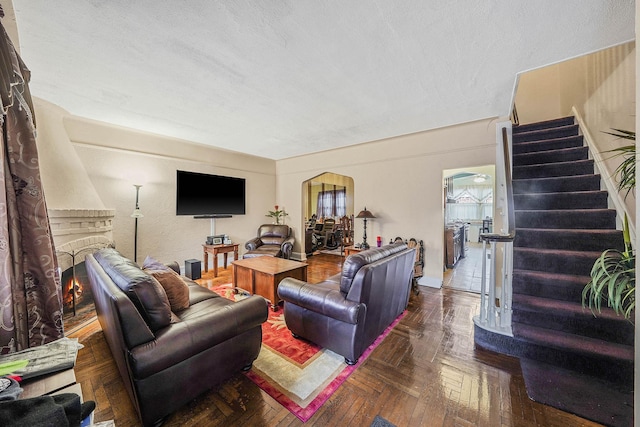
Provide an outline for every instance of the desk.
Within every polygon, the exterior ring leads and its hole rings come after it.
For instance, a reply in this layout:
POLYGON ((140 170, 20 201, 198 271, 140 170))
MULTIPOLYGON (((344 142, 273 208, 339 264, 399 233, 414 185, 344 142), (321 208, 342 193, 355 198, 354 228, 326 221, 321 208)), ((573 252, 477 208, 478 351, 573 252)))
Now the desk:
POLYGON ((278 310, 278 304, 280 300, 277 293, 277 289, 280 281, 286 277, 290 277, 305 281, 307 280, 307 264, 301 262, 268 256, 262 256, 258 257, 248 258, 233 262, 233 286, 261 296, 269 300, 273 311, 278 310))
POLYGON ((207 272, 208 270, 208 255, 209 253, 213 255, 213 265, 214 277, 218 277, 218 254, 224 254, 224 268, 227 268, 228 255, 229 251, 234 253, 234 261, 238 260, 238 244, 231 244, 209 245, 203 244, 204 260, 204 271, 207 272))

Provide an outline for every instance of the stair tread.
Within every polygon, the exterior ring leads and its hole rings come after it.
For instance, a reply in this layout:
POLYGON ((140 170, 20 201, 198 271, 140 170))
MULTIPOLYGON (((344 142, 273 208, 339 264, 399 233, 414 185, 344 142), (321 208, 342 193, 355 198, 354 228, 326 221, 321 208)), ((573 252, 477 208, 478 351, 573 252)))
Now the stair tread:
MULTIPOLYGON (((593 159, 581 159, 583 160, 566 161, 562 162, 544 163, 535 164, 519 165, 514 165, 513 168, 516 169, 520 168, 522 169, 527 168, 531 168, 545 166, 557 166, 565 164, 568 165, 573 165, 577 163, 593 163, 593 159)), ((540 177, 543 178, 551 178, 549 177, 540 177)), ((584 175, 586 174, 581 174, 584 175)), ((574 176, 576 175, 571 175, 574 176)))
POLYGON ((548 120, 526 123, 521 123, 512 127, 512 132, 516 134, 530 131, 530 127, 538 127, 542 129, 546 129, 555 128, 559 126, 574 124, 575 118, 574 116, 567 116, 548 120))
POLYGON ((538 129, 532 130, 526 130, 522 132, 517 132, 517 135, 524 136, 522 135, 544 134, 553 131, 571 130, 572 129, 577 127, 579 125, 575 124, 568 124, 570 125, 555 126, 547 128, 538 129))
POLYGON ((554 278, 558 281, 573 281, 579 283, 583 286, 590 280, 589 276, 576 275, 561 273, 548 272, 544 272, 533 270, 515 269, 513 270, 514 276, 517 272, 517 274, 531 275, 539 277, 545 277, 554 278))
POLYGON ((530 141, 518 141, 514 142, 514 144, 519 146, 526 145, 535 145, 540 143, 541 142, 559 142, 575 140, 581 138, 583 138, 583 135, 574 135, 572 136, 558 137, 554 138, 550 138, 542 140, 530 141))
POLYGON ((542 210, 536 209, 514 209, 514 211, 519 212, 539 212, 560 213, 564 212, 567 213, 576 213, 581 211, 585 213, 600 213, 612 211, 612 209, 605 208, 587 209, 579 208, 581 209, 540 209, 542 210))
MULTIPOLYGON (((531 295, 513 293, 513 309, 516 303, 522 306, 517 309, 535 309, 535 311, 548 311, 568 313, 574 316, 583 316, 591 319, 596 317, 588 307, 583 307, 581 302, 560 300, 535 296, 531 295)), ((618 321, 625 323, 628 321, 616 314, 615 311, 607 307, 603 307, 602 311, 597 314, 597 318, 618 321)))
MULTIPOLYGON (((513 182, 522 181, 522 182, 527 181, 534 181, 539 182, 547 180, 549 181, 561 179, 564 179, 564 177, 541 177, 537 178, 525 178, 513 179, 513 182)), ((584 179, 588 179, 592 178, 595 174, 585 174, 581 175, 573 175, 569 177, 572 179, 578 179, 582 178, 584 179)), ((570 163, 572 162, 567 162, 570 163)), ((600 175, 595 175, 598 176, 600 175)))
POLYGON ((564 209, 603 209, 608 207, 607 201, 608 195, 607 191, 597 190, 589 190, 587 191, 563 192, 533 193, 521 193, 513 194, 515 209, 534 209, 541 210, 564 209))
POLYGON ((622 231, 615 229, 565 229, 557 228, 559 229, 539 228, 520 228, 516 227, 516 235, 518 231, 525 232, 542 232, 547 233, 551 232, 556 233, 583 234, 583 235, 598 234, 604 235, 615 234, 620 234, 622 231))
POLYGON ((557 249, 535 248, 520 247, 516 247, 513 251, 526 252, 530 252, 550 254, 556 254, 561 253, 565 256, 571 256, 576 257, 580 256, 589 257, 599 257, 602 253, 602 251, 589 251, 575 250, 557 249))
MULTIPOLYGON (((563 153, 579 151, 583 151, 588 148, 584 146, 579 146, 577 147, 573 147, 559 148, 539 151, 514 154, 514 162, 516 158, 527 157, 534 157, 546 154, 558 154, 560 157, 563 153)), ((539 143, 548 141, 547 139, 542 141, 528 142, 529 143, 539 143)), ((523 142, 518 144, 524 144, 523 142)))
POLYGON ((587 337, 550 329, 514 322, 514 336, 520 339, 524 339, 530 342, 562 350, 569 350, 576 353, 584 355, 596 355, 602 358, 630 362, 634 362, 634 347, 628 345, 605 341, 595 338, 587 337))
POLYGON ((572 195, 582 196, 586 196, 600 194, 608 194, 607 190, 581 190, 579 191, 574 191, 558 192, 558 191, 543 193, 531 192, 533 193, 518 193, 513 195, 516 196, 539 197, 551 197, 555 196, 562 197, 569 197, 572 195))
POLYGON ((513 180, 513 187, 514 195, 519 194, 543 194, 551 192, 563 192, 600 190, 600 175, 594 174, 578 175, 547 177, 517 178, 513 180))

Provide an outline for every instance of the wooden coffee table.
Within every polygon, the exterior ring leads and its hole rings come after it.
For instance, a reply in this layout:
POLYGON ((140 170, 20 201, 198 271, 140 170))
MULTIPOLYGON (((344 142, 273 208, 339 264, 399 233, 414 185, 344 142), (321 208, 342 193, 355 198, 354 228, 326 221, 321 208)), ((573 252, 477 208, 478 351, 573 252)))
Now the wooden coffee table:
POLYGON ((233 283, 234 287, 241 288, 253 294, 257 294, 269 300, 273 311, 278 309, 279 298, 277 294, 277 289, 281 280, 287 277, 290 277, 305 281, 307 278, 307 264, 300 262, 267 256, 262 256, 244 259, 232 262, 233 270, 233 283))

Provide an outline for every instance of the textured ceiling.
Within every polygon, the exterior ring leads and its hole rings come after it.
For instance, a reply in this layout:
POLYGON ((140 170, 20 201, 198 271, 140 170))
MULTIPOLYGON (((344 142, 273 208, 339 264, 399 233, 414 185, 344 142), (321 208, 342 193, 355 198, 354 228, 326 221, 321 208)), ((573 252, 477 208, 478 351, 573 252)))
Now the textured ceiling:
POLYGON ((459 123, 508 114, 517 73, 634 39, 635 2, 631 0, 457 1, 415 0, 338 1, 322 0, 261 1, 43 0, 13 0, 23 58, 32 72, 31 92, 79 116, 274 159, 280 159, 459 123))

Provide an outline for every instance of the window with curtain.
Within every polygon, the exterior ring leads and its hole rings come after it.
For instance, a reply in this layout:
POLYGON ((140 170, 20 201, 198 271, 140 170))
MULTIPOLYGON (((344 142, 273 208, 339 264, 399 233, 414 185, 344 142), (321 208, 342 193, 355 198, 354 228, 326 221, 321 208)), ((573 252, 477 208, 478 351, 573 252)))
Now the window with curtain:
POLYGON ((341 217, 346 215, 346 190, 344 189, 340 189, 318 192, 317 211, 317 217, 341 217))

